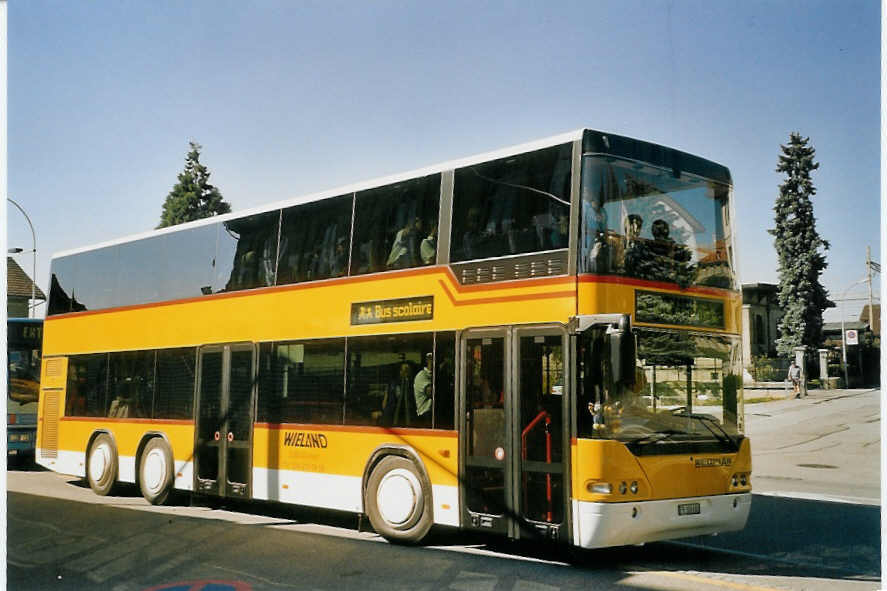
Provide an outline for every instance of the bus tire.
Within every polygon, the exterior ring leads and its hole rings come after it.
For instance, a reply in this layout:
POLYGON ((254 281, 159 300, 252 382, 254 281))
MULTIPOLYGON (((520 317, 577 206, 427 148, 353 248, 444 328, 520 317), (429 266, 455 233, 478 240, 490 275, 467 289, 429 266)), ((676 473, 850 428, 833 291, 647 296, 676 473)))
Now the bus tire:
POLYGON ((86 475, 90 486, 97 495, 106 496, 111 493, 117 480, 118 466, 118 454, 112 438, 107 433, 100 433, 93 441, 89 448, 87 456, 86 475))
POLYGON ((168 444, 160 437, 154 437, 147 442, 140 457, 139 468, 139 486, 143 496, 148 502, 154 505, 162 505, 168 503, 171 499, 174 484, 173 465, 173 456, 168 444))
POLYGON ((386 456, 375 466, 367 482, 364 503, 366 512, 374 529, 390 542, 404 544, 417 544, 424 538, 433 524, 433 508, 427 500, 431 498, 421 476, 413 462, 398 456, 386 456))

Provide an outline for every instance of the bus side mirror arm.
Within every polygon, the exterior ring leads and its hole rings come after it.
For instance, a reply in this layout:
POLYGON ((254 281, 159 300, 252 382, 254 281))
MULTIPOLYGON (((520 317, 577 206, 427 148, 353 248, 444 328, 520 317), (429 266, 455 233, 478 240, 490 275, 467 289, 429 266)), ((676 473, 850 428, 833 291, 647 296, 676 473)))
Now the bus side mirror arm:
POLYGON ((611 370, 615 381, 630 386, 634 384, 636 372, 636 355, 635 338, 631 326, 630 316, 626 314, 621 316, 618 322, 610 325, 607 330, 609 346, 611 370))

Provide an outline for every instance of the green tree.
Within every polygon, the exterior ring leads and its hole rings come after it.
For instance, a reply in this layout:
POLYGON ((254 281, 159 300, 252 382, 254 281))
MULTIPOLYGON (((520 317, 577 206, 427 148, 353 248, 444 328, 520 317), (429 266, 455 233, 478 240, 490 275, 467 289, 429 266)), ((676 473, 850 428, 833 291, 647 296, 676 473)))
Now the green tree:
POLYGON ((780 336, 776 341, 777 351, 784 356, 791 356, 794 348, 803 344, 814 350, 822 346, 822 312, 833 305, 819 279, 827 264, 825 254, 830 244, 817 233, 811 198, 816 192, 811 179, 811 172, 820 166, 814 161, 815 149, 798 132, 791 132, 788 145, 782 145, 777 172, 785 173, 785 180, 780 186, 775 205, 775 228, 768 231, 773 235, 779 263, 778 301, 783 313, 778 328, 780 336))
POLYGON ((209 183, 210 173, 205 165, 201 164, 199 159, 202 146, 196 142, 190 141, 190 150, 187 155, 183 172, 178 174, 178 181, 168 195, 163 205, 160 223, 156 228, 162 228, 204 218, 227 213, 231 211, 231 207, 223 198, 218 188, 209 183))

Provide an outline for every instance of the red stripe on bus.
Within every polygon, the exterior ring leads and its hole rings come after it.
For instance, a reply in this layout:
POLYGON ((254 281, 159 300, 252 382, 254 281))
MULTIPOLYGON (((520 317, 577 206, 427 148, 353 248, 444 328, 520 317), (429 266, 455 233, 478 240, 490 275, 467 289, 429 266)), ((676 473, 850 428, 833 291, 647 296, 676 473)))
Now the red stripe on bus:
POLYGON ((545 293, 524 294, 470 299, 458 301, 446 285, 442 280, 437 280, 453 306, 458 306, 475 305, 521 301, 544 299, 553 299, 563 297, 568 297, 572 298, 576 295, 574 291, 544 292, 545 293))
POLYGON ((409 435, 416 436, 428 436, 454 438, 458 436, 455 430, 443 430, 423 428, 392 428, 368 426, 325 425, 294 423, 278 423, 258 422, 253 426, 273 431, 284 430, 327 431, 378 434, 391 434, 401 436, 409 435))
MULTIPOLYGON (((128 311, 204 301, 244 297, 315 288, 351 283, 356 283, 379 280, 379 273, 364 275, 336 278, 274 286, 262 287, 246 290, 240 290, 232 292, 223 292, 195 297, 102 309, 93 311, 71 312, 47 317, 45 321, 113 312, 128 311)), ((424 267, 420 268, 385 272, 385 278, 401 278, 416 275, 430 274, 441 271, 441 267, 424 267)))
MULTIPOLYGON (((612 275, 583 274, 579 276, 579 283, 596 283, 617 284, 631 286, 675 291, 677 284, 612 275)), ((689 287, 678 290, 685 292, 716 296, 722 297, 726 295, 737 294, 740 292, 726 289, 707 287, 689 287)))
POLYGON ((193 425, 195 421, 188 419, 160 419, 138 418, 120 418, 98 417, 85 417, 63 416, 58 420, 63 421, 96 422, 94 423, 113 423, 117 424, 122 423, 151 424, 166 424, 193 425))

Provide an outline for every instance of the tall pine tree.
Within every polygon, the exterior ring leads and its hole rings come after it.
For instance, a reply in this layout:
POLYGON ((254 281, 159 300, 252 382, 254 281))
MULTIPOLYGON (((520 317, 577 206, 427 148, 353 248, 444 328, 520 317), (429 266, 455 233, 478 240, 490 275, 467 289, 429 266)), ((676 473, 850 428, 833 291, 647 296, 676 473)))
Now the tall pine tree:
POLYGON ((792 132, 787 146, 782 145, 777 172, 785 173, 785 180, 779 187, 779 193, 775 205, 775 228, 768 231, 773 235, 779 263, 779 277, 778 300, 783 316, 778 325, 780 336, 776 341, 777 351, 784 356, 792 356, 794 347, 802 345, 815 349, 822 345, 822 312, 833 305, 819 279, 827 264, 825 254, 830 245, 817 234, 811 198, 816 192, 809 174, 820 166, 814 161, 815 149, 798 132, 792 132))
POLYGON ((223 198, 218 188, 209 183, 210 174, 206 166, 200 163, 199 159, 202 146, 196 142, 190 141, 190 150, 186 157, 185 168, 183 172, 178 174, 178 182, 172 189, 164 202, 160 222, 158 228, 171 226, 216 215, 227 213, 231 211, 231 207, 223 198))

